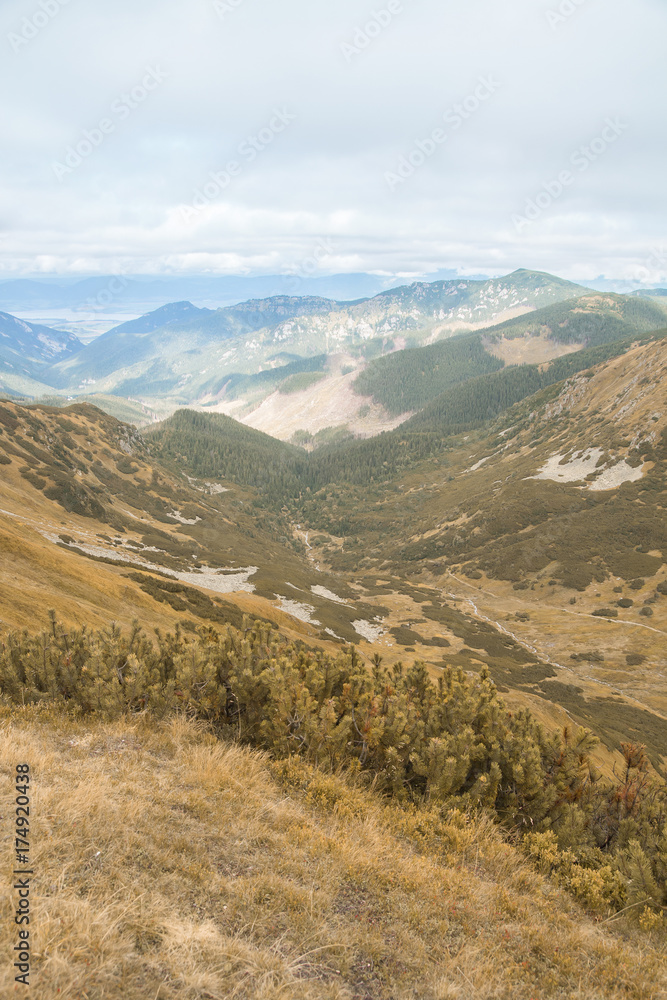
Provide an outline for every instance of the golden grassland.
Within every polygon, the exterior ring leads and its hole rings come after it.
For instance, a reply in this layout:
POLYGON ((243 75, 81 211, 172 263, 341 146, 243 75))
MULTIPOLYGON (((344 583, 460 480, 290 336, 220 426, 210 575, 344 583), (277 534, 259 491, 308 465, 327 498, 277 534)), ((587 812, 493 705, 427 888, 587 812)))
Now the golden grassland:
MULTIPOLYGON (((115 566, 92 561, 77 553, 55 546, 24 522, 7 519, 0 527, 0 638, 14 630, 48 628, 49 612, 53 608, 59 621, 76 627, 105 628, 114 620, 126 629, 138 618, 147 630, 173 631, 178 624, 201 625, 201 619, 186 610, 174 610, 166 603, 159 603, 143 591, 136 582, 128 577, 128 566, 115 566)), ((313 642, 333 652, 337 646, 320 640, 319 629, 294 619, 267 600, 251 593, 238 592, 224 595, 225 601, 238 607, 242 614, 253 615, 273 621, 288 638, 313 642)), ((79 526, 70 515, 59 529, 64 532, 91 530, 89 525, 79 526)), ((53 512, 45 509, 45 515, 53 512)))
POLYGON ((614 585, 624 582, 613 578, 602 583, 595 583, 577 596, 577 604, 570 606, 566 591, 548 584, 549 573, 545 572, 538 576, 535 590, 515 593, 511 585, 503 581, 491 580, 484 574, 475 587, 459 575, 450 576, 441 582, 467 604, 472 601, 480 614, 509 631, 522 643, 537 650, 543 658, 570 669, 572 676, 570 683, 578 683, 589 693, 609 695, 610 691, 667 716, 667 696, 662 682, 667 661, 665 654, 667 635, 667 599, 663 597, 652 605, 653 614, 649 619, 639 616, 643 601, 655 593, 655 581, 647 581, 638 591, 623 587, 624 595, 632 594, 634 608, 619 611, 616 619, 597 618, 592 612, 602 606, 615 608, 620 594, 614 592, 614 585), (597 649, 605 658, 599 662, 576 663, 571 655, 597 649), (645 664, 630 666, 625 658, 632 653, 643 655, 645 664))
POLYGON ((179 615, 166 605, 159 605, 141 592, 137 585, 123 577, 122 572, 110 566, 100 565, 49 543, 27 525, 6 520, 0 529, 0 632, 23 627, 33 631, 35 627, 48 621, 48 610, 53 608, 60 619, 72 624, 102 627, 112 619, 127 626, 137 615, 151 627, 172 628, 183 615, 179 615))
MULTIPOLYGON (((73 721, 52 711, 4 709, 0 717, 1 810, 6 822, 13 811, 12 790, 15 765, 26 760, 32 767, 31 834, 34 870, 31 927, 33 958, 31 995, 39 1000, 232 1000, 448 1000, 655 999, 667 997, 664 932, 644 932, 618 914, 613 920, 588 914, 540 874, 484 819, 473 820, 453 811, 442 822, 386 804, 339 777, 324 775, 295 760, 273 763, 261 754, 217 741, 203 726, 178 718, 159 725, 141 717, 109 724, 73 721)), ((0 996, 15 996, 11 954, 15 936, 13 893, 3 879, 0 996)))
POLYGON ((483 337, 484 349, 494 356, 501 359, 507 364, 541 364, 580 350, 582 345, 577 343, 565 344, 549 338, 545 331, 537 335, 526 335, 509 339, 496 335, 497 340, 483 337))
MULTIPOLYGON (((138 617, 147 628, 172 632, 177 624, 201 625, 201 619, 186 609, 173 609, 168 603, 155 601, 130 576, 133 566, 94 561, 74 550, 55 544, 59 536, 109 549, 109 555, 119 554, 108 538, 117 532, 107 523, 62 507, 19 473, 23 459, 10 452, 10 463, 0 465, 0 637, 17 628, 32 631, 47 624, 49 610, 54 609, 59 620, 72 625, 103 628, 112 620, 126 627, 138 617)), ((123 533, 125 543, 138 541, 154 529, 166 533, 163 545, 171 538, 177 546, 188 540, 178 524, 169 524, 151 514, 151 498, 161 496, 176 510, 186 502, 199 507, 197 514, 211 516, 210 500, 160 467, 160 488, 154 489, 151 480, 155 466, 138 448, 132 459, 135 472, 119 473, 117 465, 129 459, 109 433, 108 419, 92 410, 85 415, 68 409, 65 414, 42 408, 24 408, 5 403, 5 410, 23 420, 27 416, 39 422, 45 436, 59 433, 58 420, 66 420, 81 455, 89 447, 107 471, 113 471, 128 484, 135 506, 122 496, 107 494, 103 497, 110 511, 122 514, 131 527, 123 533)), ((234 521, 215 510, 215 545, 227 544, 239 564, 252 565, 268 539, 248 536, 249 516, 234 509, 234 521)), ((272 620, 288 637, 317 640, 320 630, 283 613, 274 603, 254 593, 224 594, 224 600, 246 613, 272 620)), ((81 477, 72 473, 71 481, 98 484, 93 471, 81 477)), ((288 565, 295 580, 294 554, 289 554, 280 565, 288 565)), ((0 447, 5 443, 15 440, 5 431, 0 447)), ((114 431, 123 427, 112 422, 114 431)), ((334 649, 334 643, 322 643, 334 649)))

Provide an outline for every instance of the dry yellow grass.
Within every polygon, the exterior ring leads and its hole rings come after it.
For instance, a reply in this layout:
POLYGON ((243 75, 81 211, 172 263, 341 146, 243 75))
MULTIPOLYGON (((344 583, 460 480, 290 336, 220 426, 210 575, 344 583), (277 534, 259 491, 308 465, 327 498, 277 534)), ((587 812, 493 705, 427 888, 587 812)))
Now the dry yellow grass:
MULTIPOLYGON (((656 1000, 667 996, 665 940, 613 922, 598 923, 535 872, 487 821, 476 823, 454 815, 437 837, 421 819, 298 763, 274 765, 256 752, 219 743, 200 726, 181 719, 159 726, 143 719, 109 724, 74 722, 47 711, 14 709, 0 714, 1 813, 5 838, 9 838, 15 764, 27 760, 33 769, 32 833, 35 871, 32 930, 34 958, 30 996, 38 1000, 228 1000, 491 1000, 572 1000, 656 1000)), ((15 996, 10 953, 15 940, 14 893, 3 879, 0 996, 15 996)))
POLYGON ((574 352, 581 350, 581 344, 564 344, 549 338, 546 333, 541 333, 537 336, 529 335, 507 339, 503 336, 496 341, 484 337, 484 347, 491 354, 501 359, 507 364, 541 364, 574 352))
MULTIPOLYGON (((127 628, 137 617, 147 630, 173 631, 178 623, 201 624, 201 619, 185 609, 176 610, 146 594, 128 575, 133 565, 103 563, 56 544, 59 535, 108 549, 109 555, 118 555, 120 550, 109 541, 109 534, 118 535, 108 523, 74 513, 47 497, 20 473, 23 459, 12 453, 9 465, 0 464, 0 638, 17 629, 33 630, 48 623, 49 610, 54 609, 59 620, 69 625, 106 628, 112 620, 127 628)), ((138 454, 132 459, 139 472, 120 477, 138 488, 137 496, 149 509, 135 507, 111 493, 104 494, 105 505, 136 522, 135 530, 123 532, 124 541, 140 541, 144 533, 154 530, 170 534, 177 541, 184 540, 179 523, 168 524, 151 514, 151 479, 154 466, 138 454)), ((302 638, 335 650, 337 645, 320 638, 321 629, 300 621, 281 611, 275 603, 252 592, 225 593, 223 600, 240 608, 242 612, 272 620, 289 638, 302 638)), ((78 428, 78 445, 83 449, 92 448, 97 461, 114 474, 119 472, 114 460, 128 458, 104 430, 102 413, 85 418, 70 409, 64 415, 78 428)), ((240 526, 220 511, 216 529, 233 533, 237 545, 235 561, 254 566, 257 550, 247 551, 248 537, 240 526)), ((4 409, 20 417, 37 415, 47 433, 54 434, 61 412, 2 404, 4 409)), ((173 496, 171 506, 177 508, 182 504, 185 485, 162 468, 160 474, 165 500, 173 496)), ((193 489, 189 501, 196 505, 204 500, 199 491, 193 489)), ((94 471, 80 480, 100 487, 94 471)), ((211 512, 206 500, 200 513, 211 512)), ((219 593, 200 588, 215 598, 219 593)))

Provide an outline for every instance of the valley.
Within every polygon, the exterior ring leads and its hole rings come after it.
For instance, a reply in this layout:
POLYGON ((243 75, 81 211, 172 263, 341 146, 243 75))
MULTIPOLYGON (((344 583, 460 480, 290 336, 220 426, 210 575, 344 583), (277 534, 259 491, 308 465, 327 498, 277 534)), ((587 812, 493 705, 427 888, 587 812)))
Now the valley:
MULTIPOLYGON (((220 378, 235 399, 210 396, 174 411, 174 397, 87 396, 0 400, 0 716, 41 754, 65 732, 106 759, 124 739, 145 764, 142 740, 162 753, 172 731, 199 754, 235 753, 256 794, 255 751, 271 776, 271 800, 291 803, 287 827, 309 825, 309 856, 322 859, 326 837, 341 845, 357 818, 385 817, 372 838, 393 858, 399 848, 415 853, 417 874, 428 864, 458 865, 477 879, 503 881, 491 860, 506 836, 512 863, 572 913, 578 932, 594 913, 610 953, 620 953, 606 921, 633 914, 622 926, 651 949, 660 938, 665 854, 660 828, 667 774, 667 406, 667 330, 653 326, 664 314, 615 296, 585 295, 486 328, 411 347, 407 337, 362 362, 353 348, 220 378), (478 852, 472 868, 464 829, 478 852)), ((326 861, 331 897, 317 896, 319 941, 355 990, 372 981, 415 982, 414 947, 438 968, 428 927, 417 923, 397 966, 377 939, 355 938, 355 955, 373 954, 384 979, 369 980, 337 954, 322 919, 338 927, 349 883, 326 861)), ((89 982, 114 982, 114 953, 103 941, 126 923, 121 912, 105 931, 89 982)), ((484 971, 471 958, 465 982, 493 982, 498 996, 509 997, 517 970, 484 971)), ((394 886, 372 914, 399 936, 407 916, 394 886)), ((287 883, 272 883, 277 909, 266 932, 271 940, 285 907, 302 911, 287 883)), ((127 338, 151 341, 153 319, 128 322, 109 358, 127 338)), ((244 885, 252 897, 272 856, 262 846, 244 885)), ((257 817, 245 812, 239 818, 239 838, 256 837, 257 817)), ((644 959, 647 999, 661 975, 644 959)), ((238 926, 244 949, 258 946, 253 930, 238 926)), ((162 847, 150 840, 151 865, 164 865, 162 847)), ((213 791, 206 799, 207 816, 222 816, 213 791)), ((73 767, 80 743, 69 741, 64 759, 73 767)), ((156 948, 169 935, 154 917, 156 948)), ((496 921, 476 932, 495 940, 496 921)), ((280 981, 292 990, 294 977, 284 968, 280 981)), ((444 936, 459 933, 453 912, 444 936)), ((201 825, 208 845, 220 834, 201 825)), ((283 302, 264 304, 267 311, 293 307, 283 302)), ((156 978, 155 966, 131 974, 156 978)), ((614 976, 602 996, 615 996, 614 976)), ((151 816, 162 807, 148 795, 151 816)))
POLYGON ((667 4, 544 3, 305 3, 102 4, 39 0, 2 5, 6 40, 0 240, 0 834, 12 863, 0 885, 0 1000, 667 1000, 667 253, 664 198, 667 4))
MULTIPOLYGON (((436 677, 445 662, 475 671, 486 667, 507 698, 553 724, 568 718, 593 728, 603 741, 602 767, 612 767, 621 739, 642 735, 657 770, 666 768, 667 702, 664 691, 667 575, 664 556, 666 339, 657 335, 569 352, 550 362, 466 377, 466 365, 483 347, 474 334, 408 352, 395 384, 427 404, 415 417, 403 414, 384 423, 380 437, 316 440, 330 425, 321 380, 294 394, 277 392, 255 411, 257 423, 293 438, 296 420, 307 423, 304 394, 312 399, 314 452, 288 445, 224 416, 186 411, 141 435, 84 403, 63 410, 2 404, 4 550, 14 553, 4 579, 24 579, 25 600, 17 602, 8 588, 0 614, 5 628, 25 625, 36 610, 71 614, 83 592, 78 576, 96 581, 76 614, 100 622, 109 612, 108 586, 119 621, 142 620, 168 625, 255 615, 329 648, 353 641, 370 660, 377 651, 388 664, 422 659, 436 677), (477 400, 495 394, 499 383, 498 416, 484 419, 477 400), (434 362, 420 360, 437 349, 443 356, 444 394, 434 362)), ((394 367, 400 353, 382 360, 394 367)))

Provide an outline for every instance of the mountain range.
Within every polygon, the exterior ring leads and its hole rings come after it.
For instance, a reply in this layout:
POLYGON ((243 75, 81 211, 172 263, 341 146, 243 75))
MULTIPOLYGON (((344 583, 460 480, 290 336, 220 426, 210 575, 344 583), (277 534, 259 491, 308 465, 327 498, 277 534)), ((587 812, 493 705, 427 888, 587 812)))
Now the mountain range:
POLYGON ((176 276, 150 277, 138 275, 106 275, 84 278, 24 278, 0 281, 0 308, 20 312, 51 310, 67 310, 74 313, 103 312, 112 307, 121 312, 147 312, 169 301, 190 299, 202 306, 216 306, 232 304, 251 298, 263 298, 290 294, 313 295, 343 299, 371 296, 392 285, 402 284, 400 279, 380 277, 364 273, 332 275, 327 277, 312 277, 308 275, 309 262, 304 262, 305 267, 297 268, 293 274, 258 276, 176 276))
POLYGON ((316 446, 334 431, 367 437, 396 426, 449 386, 504 367, 546 363, 582 347, 602 344, 661 327, 666 316, 662 299, 595 292, 540 272, 520 270, 502 279, 418 282, 349 303, 311 296, 276 296, 217 309, 200 308, 187 301, 173 302, 117 326, 84 346, 73 335, 4 316, 0 385, 8 393, 56 402, 64 397, 87 399, 118 417, 143 424, 165 416, 184 405, 227 414, 281 438, 316 446))
POLYGON ((56 403, 64 397, 91 401, 115 416, 141 425, 169 415, 182 405, 231 415, 255 428, 311 448, 328 441, 333 433, 368 437, 397 426, 447 388, 472 377, 518 365, 544 364, 583 347, 610 342, 661 327, 666 316, 662 299, 594 292, 546 274, 523 270, 502 279, 415 283, 349 303, 309 296, 279 296, 212 310, 185 301, 171 303, 115 327, 85 346, 72 335, 5 316, 3 352, 0 356, 0 387, 11 396, 26 396, 56 403), (31 347, 27 346, 28 329, 33 329, 31 347))
MULTIPOLYGON (((413 285, 353 303, 342 303, 314 296, 274 296, 215 310, 198 308, 184 301, 162 306, 137 320, 121 324, 84 348, 73 336, 44 327, 38 333, 54 342, 68 344, 64 360, 43 352, 37 358, 39 366, 10 367, 11 359, 1 367, 5 374, 33 377, 39 373, 45 386, 78 392, 82 382, 106 380, 104 388, 122 394, 143 391, 147 395, 156 381, 167 384, 173 394, 185 376, 186 382, 194 377, 198 365, 205 364, 214 378, 195 380, 201 391, 221 375, 238 371, 250 374, 264 367, 276 366, 287 349, 303 357, 361 345, 370 339, 388 334, 430 331, 438 320, 444 330, 484 325, 508 312, 525 311, 543 303, 563 300, 581 291, 578 287, 547 276, 519 272, 509 279, 496 282, 450 281, 413 285)), ((14 344, 8 318, 4 318, 6 348, 24 353, 23 339, 30 325, 14 319, 14 344)), ((20 391, 20 385, 7 386, 20 391)))
POLYGON ((82 349, 83 345, 74 335, 37 324, 26 322, 6 313, 0 312, 0 381, 4 372, 15 375, 19 379, 24 377, 37 379, 54 364, 62 359, 74 356, 82 349))
MULTIPOLYGON (((97 941, 105 990, 123 961, 123 988, 160 992, 187 916, 220 967, 212 996, 248 992, 248 917, 260 922, 261 940, 284 950, 288 930, 295 975, 269 981, 300 997, 305 982, 301 956, 321 939, 330 957, 315 972, 320 996, 356 996, 423 995, 423 966, 413 951, 453 941, 459 970, 462 941, 472 939, 466 996, 511 996, 520 978, 526 996, 561 997, 578 989, 580 963, 565 952, 586 946, 587 967, 598 969, 594 997, 617 997, 623 963, 636 996, 659 996, 665 980, 661 939, 667 853, 664 837, 667 713, 664 683, 667 618, 667 419, 666 415, 667 329, 643 329, 665 315, 643 300, 584 294, 494 325, 372 359, 345 375, 331 375, 332 355, 302 356, 273 369, 235 376, 234 392, 272 393, 266 400, 303 401, 334 379, 368 380, 359 399, 397 414, 398 427, 365 439, 320 433, 296 446, 219 413, 187 408, 141 430, 79 400, 59 407, 21 401, 0 402, 0 688, 7 758, 28 745, 50 817, 67 810, 66 832, 44 828, 40 858, 59 913, 71 898, 82 942, 97 941), (113 886, 99 890, 120 868, 142 892, 143 922, 127 915, 129 893, 109 912, 113 886), (59 887, 65 838, 76 840, 78 882, 59 887), (164 892, 175 880, 180 917, 165 944, 164 892), (363 933, 363 972, 339 947, 342 934, 363 933), (524 940, 525 914, 536 899, 541 908, 538 956, 535 917, 524 940), (137 784, 118 821, 125 768, 137 784), (142 803, 159 824, 136 821, 137 793, 142 803), (215 920, 233 918, 232 937, 220 938, 215 920), (392 985, 388 993, 374 972, 379 964, 392 985), (477 887, 453 901, 453 886, 477 887)), ((131 343, 221 317, 177 302, 114 335, 131 343)), ((322 302, 298 304, 293 299, 264 302, 263 311, 280 325, 330 316, 322 302)), ((80 982, 90 966, 37 966, 48 983, 80 982)), ((261 320, 251 303, 225 318, 234 335, 261 320)), ((439 981, 433 999, 460 993, 455 977, 439 981)))

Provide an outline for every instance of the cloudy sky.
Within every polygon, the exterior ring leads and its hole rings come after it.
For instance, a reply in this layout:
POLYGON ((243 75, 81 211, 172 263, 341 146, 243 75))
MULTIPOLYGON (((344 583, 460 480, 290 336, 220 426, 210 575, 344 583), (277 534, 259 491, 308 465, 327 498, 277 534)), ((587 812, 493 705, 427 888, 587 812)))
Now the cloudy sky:
POLYGON ((363 271, 409 275, 456 267, 462 273, 503 273, 523 265, 575 278, 613 277, 655 282, 667 279, 667 202, 665 198, 667 95, 667 0, 467 0, 178 0, 4 0, 0 14, 0 72, 5 99, 0 110, 0 279, 30 273, 274 273, 301 268, 316 257, 322 272, 363 271))

